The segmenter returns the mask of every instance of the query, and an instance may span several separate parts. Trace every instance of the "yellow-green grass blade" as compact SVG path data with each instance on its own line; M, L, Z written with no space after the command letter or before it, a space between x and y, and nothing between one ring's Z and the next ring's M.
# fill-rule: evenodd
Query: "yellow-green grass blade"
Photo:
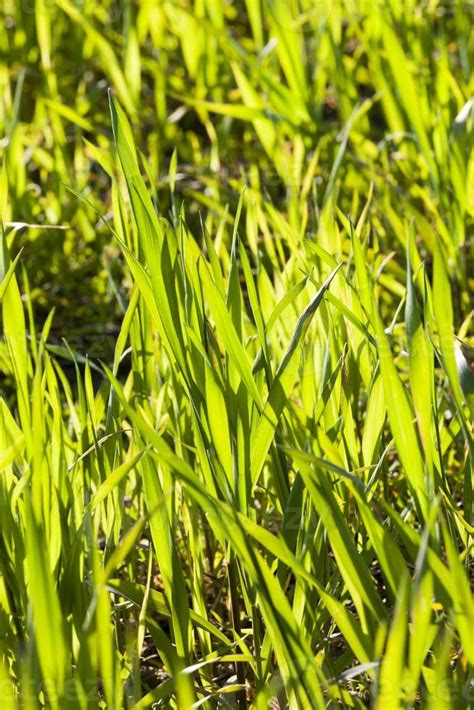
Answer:
M287 351L277 370L270 390L256 431L252 454L251 467L251 477L254 484L259 477L274 436L275 431L289 395L297 377L302 344L312 319L333 279L341 266L337 266L325 281L300 317L297 324Z

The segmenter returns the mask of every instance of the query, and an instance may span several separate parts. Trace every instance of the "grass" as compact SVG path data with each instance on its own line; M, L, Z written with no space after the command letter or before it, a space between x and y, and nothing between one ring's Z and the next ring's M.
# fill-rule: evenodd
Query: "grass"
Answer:
M469 7L460 3L383 3L222 2L83 3L38 1L35 10L7 1L0 36L6 62L0 67L2 140L0 288L2 315L0 426L0 697L4 708L361 708L465 708L474 704L474 600L472 595L473 479L474 475L472 337L474 182L473 43Z

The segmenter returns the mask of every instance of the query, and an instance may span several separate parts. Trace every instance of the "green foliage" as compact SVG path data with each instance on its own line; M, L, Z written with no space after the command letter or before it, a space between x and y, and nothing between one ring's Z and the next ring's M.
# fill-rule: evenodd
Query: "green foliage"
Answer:
M218 0L81 3L36 1L33 7L5 0L1 27L0 106L1 207L0 290L3 340L0 346L0 698L2 707L219 708L458 708L472 705L474 601L471 588L474 505L472 323L474 188L473 46L469 10L462 3L234 2ZM113 334L105 352L81 338L95 321Z

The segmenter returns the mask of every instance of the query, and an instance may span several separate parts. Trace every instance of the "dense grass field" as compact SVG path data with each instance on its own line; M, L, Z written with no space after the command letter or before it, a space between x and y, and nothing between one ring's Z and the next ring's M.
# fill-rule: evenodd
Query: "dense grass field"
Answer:
M2 338L0 344L0 708L125 708L305 709L348 708L455 710L474 707L474 614L472 549L474 537L474 322L474 3L455 0L135 0L3 0L0 9L0 287Z

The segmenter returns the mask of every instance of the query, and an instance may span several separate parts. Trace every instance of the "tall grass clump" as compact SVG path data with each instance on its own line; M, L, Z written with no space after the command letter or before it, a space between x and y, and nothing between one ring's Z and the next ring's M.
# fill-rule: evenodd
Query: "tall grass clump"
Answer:
M59 0L29 8L7 1L0 36L2 49L0 119L0 289L2 333L0 357L0 706L7 708L293 708L453 709L474 705L474 601L472 591L474 354L472 346L474 183L474 56L469 8L461 3L401 3L221 2L75 3Z

